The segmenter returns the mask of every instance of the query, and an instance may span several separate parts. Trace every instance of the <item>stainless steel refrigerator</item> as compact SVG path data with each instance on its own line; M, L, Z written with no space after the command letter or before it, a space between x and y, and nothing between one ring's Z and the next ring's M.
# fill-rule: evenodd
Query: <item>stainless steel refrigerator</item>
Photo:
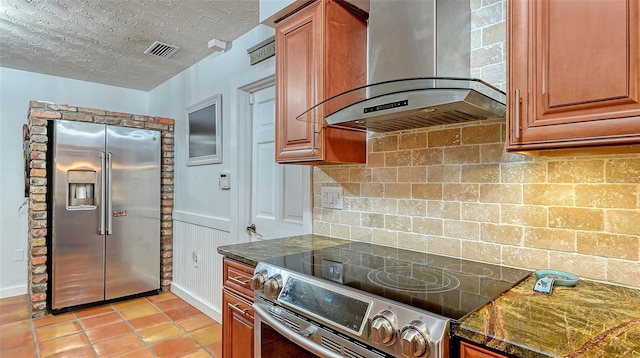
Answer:
M111 126L100 124L59 120L53 122L51 202L52 212L51 222L52 234L49 247L51 256L51 307L54 313L71 307L145 293L157 292L160 287L160 261L161 139L160 132L152 130Z

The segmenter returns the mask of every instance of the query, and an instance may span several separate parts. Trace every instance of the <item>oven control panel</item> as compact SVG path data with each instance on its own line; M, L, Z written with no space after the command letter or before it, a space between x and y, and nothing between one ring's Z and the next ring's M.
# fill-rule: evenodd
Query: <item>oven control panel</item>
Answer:
M414 358L439 357L448 355L449 335L449 320L444 317L343 285L329 279L322 279L290 271L265 263L259 263L251 282L255 292L257 306L264 306L255 312L265 312L265 305L268 301L266 311L272 312L278 308L321 328L325 335L334 335L338 338L349 341L377 352L373 357L382 357L386 356ZM304 332L294 332L300 334Z

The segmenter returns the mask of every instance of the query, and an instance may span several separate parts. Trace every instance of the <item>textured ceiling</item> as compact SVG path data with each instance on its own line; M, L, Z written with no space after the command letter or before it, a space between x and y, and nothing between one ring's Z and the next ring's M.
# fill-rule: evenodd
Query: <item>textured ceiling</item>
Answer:
M258 24L258 0L4 0L0 0L0 66L16 69L148 91L212 53L207 43L214 38L229 42L245 33ZM143 53L155 41L161 41L181 48L169 58L161 58Z

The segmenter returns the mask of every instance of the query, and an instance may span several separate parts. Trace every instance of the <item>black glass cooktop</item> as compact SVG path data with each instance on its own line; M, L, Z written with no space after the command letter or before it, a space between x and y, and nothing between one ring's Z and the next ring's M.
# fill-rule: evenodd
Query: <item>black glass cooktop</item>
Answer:
M486 304L530 275L529 271L424 253L358 242L353 242L348 244L269 259L264 262L306 275L310 275L354 288L456 320Z

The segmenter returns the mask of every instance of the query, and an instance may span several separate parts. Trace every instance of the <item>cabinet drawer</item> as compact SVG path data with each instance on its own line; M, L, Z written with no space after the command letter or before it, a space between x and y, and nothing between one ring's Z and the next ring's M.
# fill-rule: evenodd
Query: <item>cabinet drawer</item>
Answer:
M253 276L254 267L225 258L223 262L223 283L226 288L251 299L254 297L254 293L250 286L251 277Z

